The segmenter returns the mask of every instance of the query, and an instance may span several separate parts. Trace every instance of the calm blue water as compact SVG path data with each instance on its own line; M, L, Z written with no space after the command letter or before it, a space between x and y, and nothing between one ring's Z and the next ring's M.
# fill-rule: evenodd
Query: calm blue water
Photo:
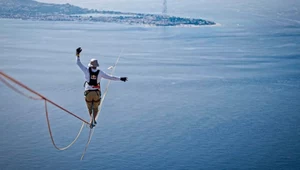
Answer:
M232 0L227 3L216 0L209 2L175 1L169 4L170 13L182 16L190 16L213 20L222 25L215 27L187 28L171 27L164 28L100 23L45 22L10 20L0 20L0 69L10 75L86 120L89 120L83 97L83 74L75 63L75 49L79 46L83 47L82 62L87 64L91 58L97 58L103 70L114 63L123 48L122 56L116 69L115 76L129 76L129 82L112 82L104 103L93 138L83 161L79 160L87 140L89 130L86 126L78 141L67 151L58 151L52 146L47 127L43 102L30 100L14 92L0 82L0 135L0 169L6 170L23 169L123 169L191 170L202 169L300 169L300 163L300 37L299 2L290 0L284 3L279 1L240 2ZM81 121L49 105L50 119L55 140L59 146L64 146L74 139L81 125ZM133 7L126 5L123 10L127 11ZM149 7L155 6L157 2L149 2ZM102 81L102 90L108 81ZM155 7L149 12L159 12ZM141 10L148 11L145 7Z

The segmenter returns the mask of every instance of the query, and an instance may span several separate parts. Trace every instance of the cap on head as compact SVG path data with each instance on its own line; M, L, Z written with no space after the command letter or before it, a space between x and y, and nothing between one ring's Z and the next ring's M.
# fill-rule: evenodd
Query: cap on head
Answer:
M88 63L88 67L98 67L99 65L97 59L91 59L89 65Z

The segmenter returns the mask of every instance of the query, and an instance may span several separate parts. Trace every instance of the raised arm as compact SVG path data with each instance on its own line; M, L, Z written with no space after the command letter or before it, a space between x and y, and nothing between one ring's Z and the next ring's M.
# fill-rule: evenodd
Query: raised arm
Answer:
M82 50L80 47L76 49L76 53L77 59L76 60L77 64L81 70L85 73L87 72L87 68L81 63L80 58L80 54Z
M84 73L87 72L87 68L82 64L79 57L77 57L77 64L79 67Z

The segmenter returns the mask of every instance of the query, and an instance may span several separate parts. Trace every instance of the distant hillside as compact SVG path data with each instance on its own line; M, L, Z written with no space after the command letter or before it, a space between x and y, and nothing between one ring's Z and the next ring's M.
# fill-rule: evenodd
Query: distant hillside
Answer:
M0 3L0 10L2 15L13 14L17 13L19 14L32 15L45 14L49 15L66 14L66 15L77 14L94 13L98 11L96 10L92 10L84 8L80 8L80 7L69 4L62 4L42 3L31 0L1 0Z
M0 18L20 19L27 20L54 21L79 21L102 22L112 22L116 23L137 24L147 25L164 26L189 26L212 25L216 24L213 22L201 19L187 18L155 14L131 13L130 12L108 11L100 11L92 9L83 8L69 4L64 4L42 3L36 1L30 0L0 0ZM102 15L97 16L91 15L97 13ZM79 15L81 14L89 14L87 15ZM110 14L112 15L105 15Z

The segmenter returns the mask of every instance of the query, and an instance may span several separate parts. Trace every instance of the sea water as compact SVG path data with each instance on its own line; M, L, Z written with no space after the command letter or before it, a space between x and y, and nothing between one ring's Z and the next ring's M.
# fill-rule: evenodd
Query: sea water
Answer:
M121 56L114 75L128 77L129 82L112 81L102 108L94 134L83 161L80 158L88 138L89 128L85 127L77 142L66 151L57 151L51 143L46 120L43 101L28 99L0 83L0 136L0 169L6 170L21 169L123 169L158 169L188 170L205 169L300 169L300 103L300 35L299 2L295 1L230 1L226 2L215 0L208 2L180 1L168 2L168 13L178 16L203 18L217 22L219 26L190 28L174 27L155 27L109 23L53 22L29 21L0 19L0 70L84 119L89 120L83 94L84 75L76 64L75 49L82 46L81 62L86 66L91 58L98 59L101 69L109 73L108 67L114 64L118 56ZM49 116L54 139L57 145L62 147L70 143L76 135L81 125L81 121L48 103ZM157 1L147 1L149 8L143 4L135 3L135 9L133 3L118 7L114 6L116 10L159 13L161 5ZM101 90L105 91L107 80L101 80ZM95 1L86 1L86 5L91 4L100 9ZM23 90L28 95L34 95Z

